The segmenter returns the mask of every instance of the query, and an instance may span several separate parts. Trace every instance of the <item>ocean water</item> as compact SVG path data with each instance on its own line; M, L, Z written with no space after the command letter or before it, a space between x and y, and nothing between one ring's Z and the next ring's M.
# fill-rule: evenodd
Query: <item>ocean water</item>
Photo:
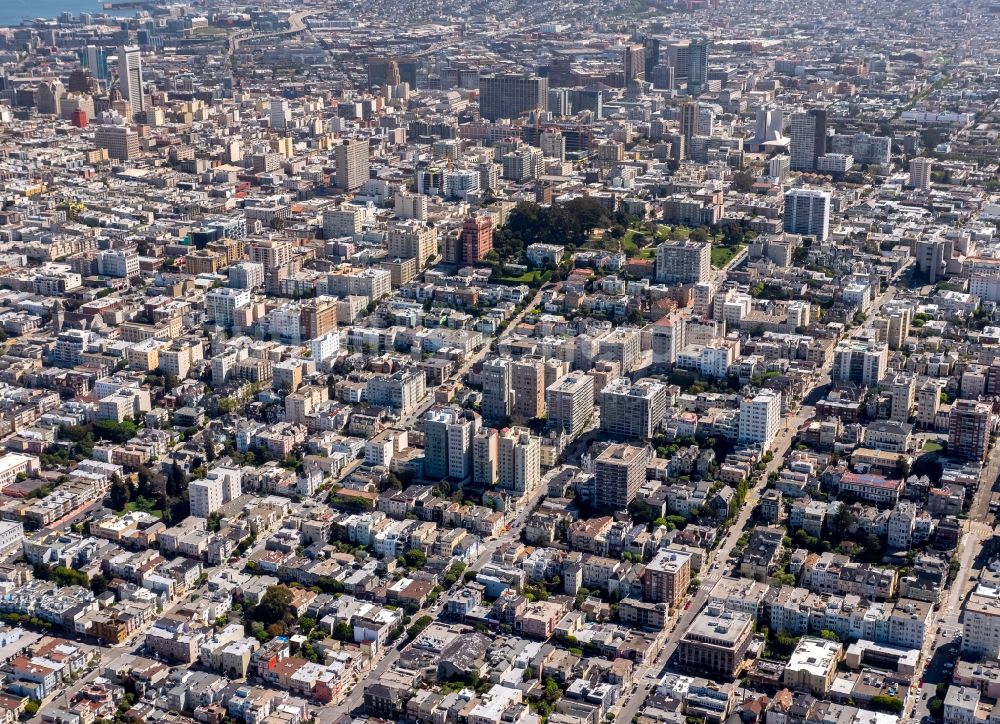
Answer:
M0 0L0 26L15 26L20 24L23 18L28 17L56 18L63 12L78 14L82 12L99 13L103 11L103 0ZM129 9L122 9L115 14L129 15L135 12Z

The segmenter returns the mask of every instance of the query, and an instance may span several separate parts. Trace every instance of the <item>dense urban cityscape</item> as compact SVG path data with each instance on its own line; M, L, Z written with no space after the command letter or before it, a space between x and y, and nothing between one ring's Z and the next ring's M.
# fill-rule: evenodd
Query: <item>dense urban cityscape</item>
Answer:
M734 3L730 0L370 2L201 0L67 3L56 17L23 18L0 35L0 724L383 724L1000 724L1000 99L1000 2L989 0Z

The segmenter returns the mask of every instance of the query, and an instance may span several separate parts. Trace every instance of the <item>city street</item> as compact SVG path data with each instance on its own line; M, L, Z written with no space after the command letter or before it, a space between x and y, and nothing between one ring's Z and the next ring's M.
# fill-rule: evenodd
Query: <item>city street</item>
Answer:
M728 560L739 539L747 530L761 494L766 487L769 474L780 470L800 427L815 415L814 403L830 383L829 373L833 358L818 371L813 387L805 396L806 401L794 413L784 419L783 426L772 444L773 457L747 494L745 504L717 547L706 558L701 578L701 587L674 611L672 628L653 664L641 667L637 670L635 678L638 683L637 691L628 697L615 718L616 724L629 724L661 677L671 669L670 662L682 637L705 604L714 585L726 574Z

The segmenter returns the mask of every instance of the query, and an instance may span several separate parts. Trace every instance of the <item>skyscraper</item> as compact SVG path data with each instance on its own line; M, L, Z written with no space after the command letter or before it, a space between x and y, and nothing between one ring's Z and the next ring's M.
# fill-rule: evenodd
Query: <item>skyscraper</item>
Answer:
M711 43L707 38L699 38L691 41L688 50L688 95L695 95L701 94L707 90L709 54Z
M408 84L413 91L417 88L417 80L419 61L413 58L403 57L394 58L370 57L367 62L368 70L368 87L381 87L387 85L397 85L402 82Z
M627 87L634 82L645 80L645 51L643 45L639 44L631 44L625 46L623 50L624 74L625 86Z
M143 91L143 84L141 52L137 46L121 46L118 53L119 67L119 86L122 97L130 103L133 114L145 111Z
M690 149L693 136L697 134L700 121L699 103L692 101L687 101L681 105L680 131L681 135L684 139L684 145L685 149Z
M925 191L929 190L931 185L933 162L931 158L919 157L911 160L909 165L910 173L910 185L918 190Z
M543 77L509 74L480 76L480 117L490 120L496 120L502 118L518 118L521 114L537 109L546 109L548 105L548 79Z
M660 64L660 41L657 37L647 36L643 38L645 73L645 78L651 81L653 74L653 69Z
M782 136L783 126L783 112L779 109L771 107L763 107L756 110L755 129L755 133L751 145L757 147L759 147L768 142L775 141Z
M88 45L78 51L78 56L80 60L81 66L89 70L94 77L101 80L106 80L109 75L107 58L108 54L105 48L93 45Z
M831 196L830 192L817 189L796 188L790 190L785 194L784 215L784 231L813 237L820 241L825 241L829 235Z
M288 100L277 98L271 100L269 108L269 118L271 127L278 130L284 130L290 125L292 117L288 102Z
M393 59L389 64L389 65L386 75L386 85L391 86L398 86L401 82L401 76L398 63Z
M817 158L826 153L827 112L823 109L812 109L805 113L796 113L791 116L789 129L791 165L792 170L807 171L815 170Z
M336 183L338 188L350 191L360 188L369 178L369 150L368 143L363 140L345 140L342 145L337 146L335 151L336 169Z

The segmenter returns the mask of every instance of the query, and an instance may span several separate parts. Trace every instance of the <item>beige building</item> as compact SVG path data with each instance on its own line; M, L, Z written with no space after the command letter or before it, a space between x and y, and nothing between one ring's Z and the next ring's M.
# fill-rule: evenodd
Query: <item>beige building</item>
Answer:
M570 373L549 386L546 391L546 404L548 419L556 428L574 437L582 433L593 413L594 401L594 378L579 371Z
M540 441L525 428L513 427L504 430L499 438L498 450L499 454L499 483L502 488L522 495L535 489L541 480L540 465Z
M544 359L532 356L519 359L513 362L511 366L511 378L513 393L511 417L520 422L526 422L532 419L544 417L545 413L545 372Z
M803 637L796 646L784 671L783 684L790 689L809 692L822 699L828 694L836 676L838 662L842 656L843 648L840 643L819 638Z

